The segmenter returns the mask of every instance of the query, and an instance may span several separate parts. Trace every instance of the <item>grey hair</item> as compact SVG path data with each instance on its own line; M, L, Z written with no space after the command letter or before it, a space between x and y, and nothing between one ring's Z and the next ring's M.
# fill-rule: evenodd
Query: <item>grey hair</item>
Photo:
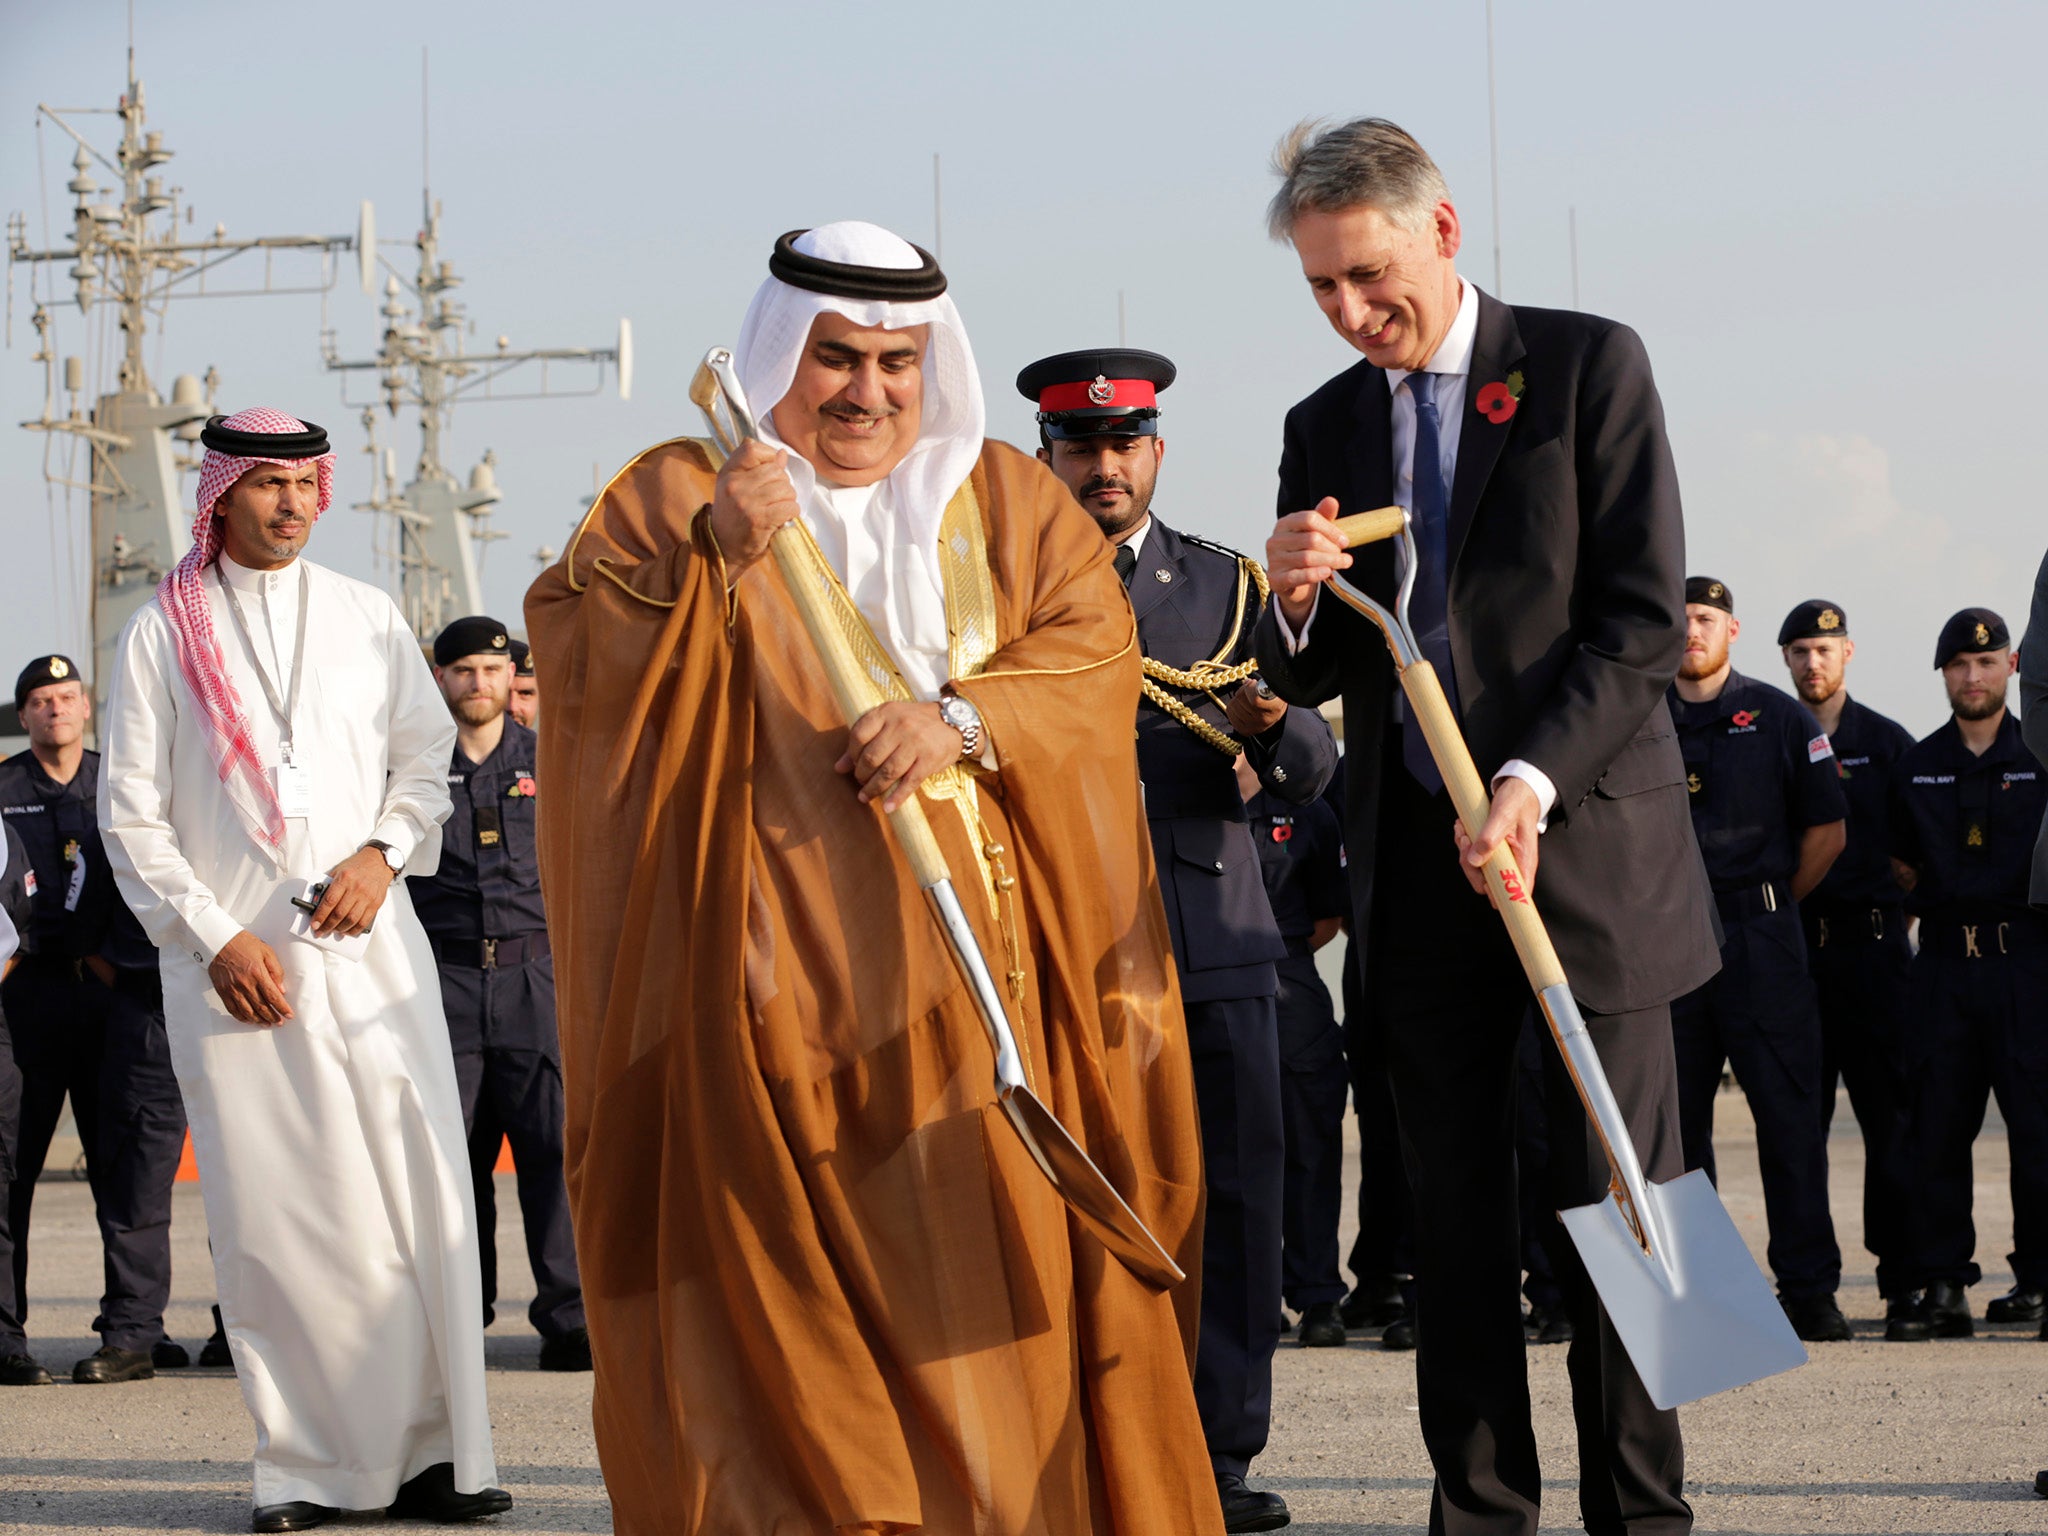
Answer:
M1268 231L1275 241L1290 240L1300 214L1312 211L1333 212L1360 205L1375 207L1396 225L1413 233L1424 233L1431 227L1434 207L1450 197L1448 186L1433 160L1412 136L1389 120L1363 117L1331 128L1323 119L1304 119L1285 135L1275 149L1272 165L1282 184L1268 206Z

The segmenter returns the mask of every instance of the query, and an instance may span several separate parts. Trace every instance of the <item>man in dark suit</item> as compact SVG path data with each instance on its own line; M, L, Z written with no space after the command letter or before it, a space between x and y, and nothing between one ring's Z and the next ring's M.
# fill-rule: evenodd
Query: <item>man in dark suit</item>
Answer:
M1281 145L1272 232L1292 242L1319 307L1364 360L1294 407L1285 423L1277 526L1267 548L1275 602L1260 625L1257 654L1273 688L1296 704L1343 696L1348 757L1346 849L1365 987L1384 1033L1407 1170L1415 1193L1420 1423L1436 1470L1431 1531L1534 1534L1541 1486L1525 1374L1514 1140L1515 1044L1530 990L1478 881L1481 864L1505 840L1532 886L1651 1180L1683 1173L1669 1005L1718 966L1710 900L1687 810L1683 768L1663 696L1684 646L1683 536L1676 478L1644 349L1628 328L1585 315L1501 305L1458 277L1459 217L1428 154L1394 124L1366 119L1323 131L1306 124ZM1580 1450L1580 1509L1589 1532L1688 1531L1678 1418L1653 1406L1568 1241L1551 1251L1576 1336L1569 1357ZM1330 518L1391 503L1414 512L1419 558L1412 617L1494 798L1479 839L1465 840L1422 741L1397 716L1399 689L1381 635L1317 585L1337 572L1389 604L1397 593L1397 543L1346 551ZM1599 1200L1610 1175L1554 1048L1545 1043L1553 1202L1562 1209Z
M1144 657L1145 695L1137 720L1139 768L1193 1056L1207 1186L1196 1395L1228 1532L1284 1527L1290 1517L1280 1494L1247 1488L1244 1474L1266 1443L1270 1420L1271 1366L1280 1331L1285 1163L1277 966L1289 954L1268 900L1234 765L1243 754L1267 792L1289 806L1314 802L1334 775L1338 755L1328 726L1314 710L1292 708L1258 689L1251 666L1252 630L1266 600L1263 571L1246 557L1167 527L1149 511L1161 456L1156 394L1176 376L1169 359L1134 349L1099 349L1047 357L1020 372L1017 388L1038 405L1041 456L1116 546L1115 565L1129 589Z

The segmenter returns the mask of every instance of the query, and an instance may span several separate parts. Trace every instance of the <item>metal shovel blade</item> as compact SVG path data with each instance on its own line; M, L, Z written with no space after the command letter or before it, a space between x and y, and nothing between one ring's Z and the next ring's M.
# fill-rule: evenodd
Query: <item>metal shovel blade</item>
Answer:
M1808 1356L1704 1171L1695 1170L1667 1183L1642 1182L1647 1221L1659 1259L1648 1256L1612 1192L1600 1202L1559 1213L1654 1405L1665 1410L1800 1366Z

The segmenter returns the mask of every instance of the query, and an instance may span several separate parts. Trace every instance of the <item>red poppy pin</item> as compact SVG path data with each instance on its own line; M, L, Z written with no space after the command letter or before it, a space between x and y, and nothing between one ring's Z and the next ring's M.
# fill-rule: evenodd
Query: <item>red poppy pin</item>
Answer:
M1478 391L1474 407L1492 423L1501 424L1510 420L1516 412L1524 390L1524 379L1520 371L1508 373L1505 382L1489 382Z
M535 780L529 776L520 776L507 793L509 797L534 797L538 794Z
M1735 713L1732 717L1732 723L1739 728L1749 727L1757 719L1757 713L1749 710L1742 710Z

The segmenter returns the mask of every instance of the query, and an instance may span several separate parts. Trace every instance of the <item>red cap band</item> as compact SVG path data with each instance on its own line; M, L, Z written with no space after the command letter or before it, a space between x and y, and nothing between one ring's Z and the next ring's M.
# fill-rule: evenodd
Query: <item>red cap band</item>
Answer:
M1099 378L1092 381L1082 381L1049 386L1040 393L1039 410L1050 413L1093 408L1131 410L1157 408L1155 386L1147 380L1113 379Z

